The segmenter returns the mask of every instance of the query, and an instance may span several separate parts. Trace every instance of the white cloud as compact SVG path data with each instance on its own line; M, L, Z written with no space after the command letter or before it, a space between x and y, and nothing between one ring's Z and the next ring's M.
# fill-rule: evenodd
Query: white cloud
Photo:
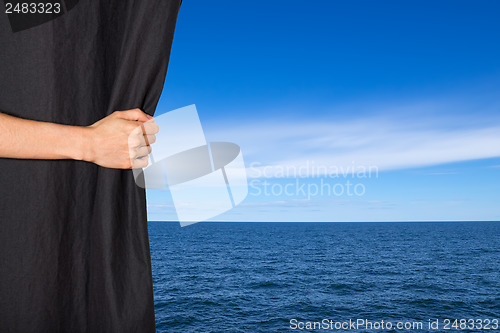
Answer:
M432 117L420 118L416 117L396 118L371 116L349 121L323 121L298 119L294 122L260 119L244 126L221 129L208 134L208 138L234 141L241 146L247 166L254 162L260 162L260 169L252 169L254 177L256 170L263 171L266 166L266 176L280 176L284 168L291 170L309 166L309 176L313 173L322 173L329 169L377 166L379 171L429 166L447 163L487 158L500 157L500 122L494 118L481 124L471 119ZM314 171L312 165L316 167Z

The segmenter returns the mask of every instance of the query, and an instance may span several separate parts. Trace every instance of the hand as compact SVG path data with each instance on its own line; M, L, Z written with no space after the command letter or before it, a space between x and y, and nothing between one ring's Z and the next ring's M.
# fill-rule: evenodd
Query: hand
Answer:
M84 159L104 167L120 169L145 168L148 164L148 159L147 155L151 153L152 149L150 145L156 141L156 134L159 130L158 125L154 122L154 118L148 115L139 109L133 109L125 111L117 111L88 127L89 131L87 153Z

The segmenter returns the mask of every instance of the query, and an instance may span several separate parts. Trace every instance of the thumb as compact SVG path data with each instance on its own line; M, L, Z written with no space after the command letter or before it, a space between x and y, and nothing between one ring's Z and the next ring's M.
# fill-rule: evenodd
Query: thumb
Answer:
M122 119L133 121L137 121L146 122L152 119L153 119L153 117L145 113L141 110L137 108L138 109L134 109L123 111L118 111L116 112L118 117Z

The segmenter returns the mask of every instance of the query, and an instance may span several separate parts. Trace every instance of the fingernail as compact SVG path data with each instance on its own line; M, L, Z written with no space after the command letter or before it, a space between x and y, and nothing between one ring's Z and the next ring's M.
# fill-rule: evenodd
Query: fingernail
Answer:
M154 117L148 114L146 114L147 118L149 119L153 119Z

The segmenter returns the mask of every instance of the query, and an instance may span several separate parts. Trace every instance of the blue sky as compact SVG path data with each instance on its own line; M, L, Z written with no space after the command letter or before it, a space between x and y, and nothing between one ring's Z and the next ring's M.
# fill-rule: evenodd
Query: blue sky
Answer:
M405 221L428 220L500 220L500 19L500 1L246 1L184 1L179 17L168 74L157 114L191 104L196 104L208 141L233 141L241 146L252 184L248 197L243 204L214 220L269 221ZM149 220L175 220L175 212L166 193L149 191ZM326 186L346 189L346 181L364 189L362 195L303 194L299 186L313 192L323 182ZM329 172L370 166L378 168L377 177L341 176L333 177ZM290 171L302 168L308 170L299 176ZM314 164L324 172L318 175L309 165ZM263 192L265 186L276 190L268 195ZM284 194L286 184L292 190Z

